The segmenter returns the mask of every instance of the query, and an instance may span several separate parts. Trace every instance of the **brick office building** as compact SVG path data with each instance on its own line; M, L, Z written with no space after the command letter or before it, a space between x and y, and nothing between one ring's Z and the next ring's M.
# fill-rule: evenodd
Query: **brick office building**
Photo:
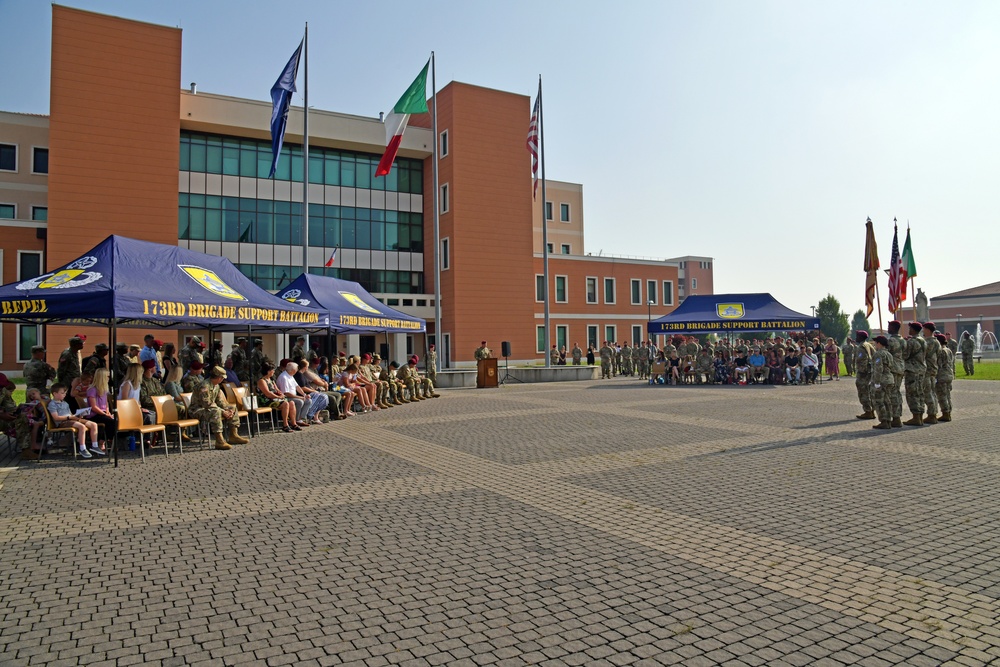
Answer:
M270 180L269 102L208 94L180 88L181 30L53 5L50 115L0 114L0 192L0 225L7 229L1 244L4 283L56 268L114 233L225 256L263 288L275 291L301 273L302 112L293 107L278 173ZM438 339L444 366L470 365L479 340L511 341L518 361L538 361L542 305L533 299L541 269L541 201L533 203L525 139L530 100L525 96L454 82L438 91L439 137L433 138L428 117L412 119L390 177L376 180L372 174L384 147L384 125L377 119L311 109L308 261L312 272L359 281L388 305L428 320L429 340ZM668 260L593 256L584 249L582 186L549 182L550 223L553 343L613 337L622 341L638 337L647 319L667 313L688 294L713 291L711 258L685 257ZM51 362L74 332L93 335L86 348L108 336L100 329L3 325L0 369L18 371L35 339L48 342ZM442 333L433 332L434 301L432 148L440 141ZM392 357L425 350L425 336L396 335L391 341ZM340 336L337 348L352 352L378 349L375 336ZM339 248L335 268L322 267L334 248ZM122 332L122 340L141 340L142 330ZM177 340L176 333L156 332L160 339ZM265 347L276 352L284 346L269 339ZM48 173L35 172L45 161Z

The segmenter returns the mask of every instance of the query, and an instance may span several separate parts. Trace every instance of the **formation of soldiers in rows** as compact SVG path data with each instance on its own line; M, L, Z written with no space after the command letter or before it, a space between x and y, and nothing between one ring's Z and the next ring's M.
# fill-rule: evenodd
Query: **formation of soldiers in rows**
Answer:
M934 322L912 322L908 324L909 335L904 338L900 335L901 323L894 320L887 325L889 336L876 336L872 344L866 331L857 332L858 343L853 348L853 363L856 373L857 395L863 411L857 418L866 420L878 418L879 422L873 428L882 430L952 421L951 391L955 372L954 364L955 354L946 336L937 332ZM902 421L902 393L904 386L907 406L912 416L908 421Z

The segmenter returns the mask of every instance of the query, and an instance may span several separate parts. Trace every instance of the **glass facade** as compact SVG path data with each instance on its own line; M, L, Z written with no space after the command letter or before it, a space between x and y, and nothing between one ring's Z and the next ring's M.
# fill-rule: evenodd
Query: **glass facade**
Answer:
M423 273L419 272L387 270L341 268L311 267L309 273L358 282L371 292L387 293L418 294L424 293ZM302 266L249 264L238 263L234 264L242 273L264 289L274 291L284 288L302 273Z

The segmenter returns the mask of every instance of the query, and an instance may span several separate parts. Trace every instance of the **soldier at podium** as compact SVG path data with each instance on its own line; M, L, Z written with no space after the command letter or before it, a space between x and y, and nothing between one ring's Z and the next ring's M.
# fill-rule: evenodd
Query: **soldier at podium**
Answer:
M491 358L492 354L491 350L487 347L487 343L485 340L481 342L481 346L475 350L474 356L477 361Z

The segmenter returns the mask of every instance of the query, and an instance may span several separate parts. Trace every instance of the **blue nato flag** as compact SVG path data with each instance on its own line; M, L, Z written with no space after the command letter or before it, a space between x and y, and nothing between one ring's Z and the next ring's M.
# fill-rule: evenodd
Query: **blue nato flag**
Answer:
M287 124L287 119L292 96L296 89L297 72L304 39L293 54L277 80L271 89L271 96L273 107L270 127L272 142L272 161L269 178L273 177L275 173L282 146Z

